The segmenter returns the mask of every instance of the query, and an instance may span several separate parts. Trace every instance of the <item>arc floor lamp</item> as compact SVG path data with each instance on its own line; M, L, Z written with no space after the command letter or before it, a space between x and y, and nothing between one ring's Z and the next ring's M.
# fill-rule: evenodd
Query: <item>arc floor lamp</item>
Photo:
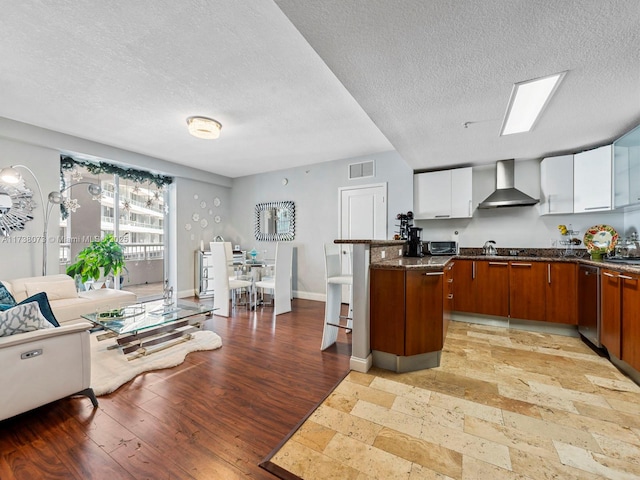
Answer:
M62 203L63 199L62 193L78 185L86 184L91 195L96 196L101 194L102 188L98 184L90 182L78 182L70 185L59 191L53 191L48 194L47 203L45 204L41 186L34 172L28 167L24 165L14 165L0 170L0 180L8 184L18 184L22 179L21 173L17 170L18 168L26 170L33 178L36 184L40 199L41 204L44 210L44 216L42 242L43 247L42 264L42 276L47 275L48 241L48 227L53 205Z

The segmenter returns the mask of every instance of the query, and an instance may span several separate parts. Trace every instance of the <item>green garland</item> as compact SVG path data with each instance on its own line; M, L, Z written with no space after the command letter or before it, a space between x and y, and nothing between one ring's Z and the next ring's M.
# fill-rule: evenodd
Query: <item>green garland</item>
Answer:
M147 183L156 185L156 187L161 189L173 182L173 178L171 177L131 168L124 168L106 163L96 163L85 160L78 160L66 155L60 155L60 190L62 191L66 186L64 175L65 171L73 170L78 165L84 167L88 172L94 175L106 174L117 175L122 179L129 180L139 184ZM61 218L66 219L69 213L64 204L60 204Z
M68 156L61 155L60 159L61 165L61 177L63 177L64 171L72 170L77 165L81 165L90 173L95 175L106 174L118 175L122 179L130 180L136 183L152 183L161 188L172 183L174 179L171 177L131 168L125 168L106 163L95 163L84 160L78 160Z

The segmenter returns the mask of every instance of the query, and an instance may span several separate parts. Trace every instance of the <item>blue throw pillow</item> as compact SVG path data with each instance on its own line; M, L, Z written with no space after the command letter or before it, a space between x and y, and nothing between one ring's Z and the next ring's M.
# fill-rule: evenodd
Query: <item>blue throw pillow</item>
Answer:
M16 305L17 303L15 299L5 286L0 281L0 304L7 305L9 305L8 309L9 308ZM1 310L5 310L7 309L5 308Z
M19 303L17 305L21 305L32 302L37 302L40 310L43 316L55 327L59 327L60 325L53 313L46 292L42 292L35 294Z

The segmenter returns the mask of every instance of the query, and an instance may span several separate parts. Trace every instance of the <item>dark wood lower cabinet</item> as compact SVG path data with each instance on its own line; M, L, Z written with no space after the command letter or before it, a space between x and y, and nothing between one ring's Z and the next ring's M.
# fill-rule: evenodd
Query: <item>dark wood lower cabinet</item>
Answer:
M476 262L476 280L477 284L475 290L476 313L505 317L509 316L509 262L496 260L494 261L480 261Z
M398 355L404 355L405 317L405 271L401 269L374 269L370 270L370 337L371 349Z
M640 275L626 274L620 274L622 292L621 323L621 359L630 365L635 369L640 371Z
M578 265L574 263L552 262L546 264L546 290L544 295L545 311L545 318L547 322L560 323L574 325L578 325Z
M443 271L437 272L421 270L386 269L372 268L370 274L370 323L371 349L400 356L409 356L438 351L443 347Z
M601 274L601 342L608 352L618 358L621 358L621 293L620 284L621 280L618 272L606 269L602 269Z
M477 284L475 274L476 263L474 260L460 259L456 259L454 269L453 296L454 294L453 302L454 310L460 312L473 313L477 311L476 298L476 286Z
M542 321L546 320L545 296L546 292L546 274L547 272L546 263L538 262L517 262L513 261L509 263L509 315L511 318Z
M404 356L410 356L443 350L443 272L406 271L406 281L405 344Z

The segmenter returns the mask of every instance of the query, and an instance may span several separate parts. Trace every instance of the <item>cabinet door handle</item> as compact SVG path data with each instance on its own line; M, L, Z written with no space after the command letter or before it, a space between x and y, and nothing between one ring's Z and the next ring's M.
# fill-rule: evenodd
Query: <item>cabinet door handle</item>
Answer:
M426 272L425 275L428 276L444 275L444 272L440 271L441 272Z
M449 215L435 215L435 218L448 218L451 216Z
M448 294L447 297L447 299L453 299L453 294Z
M550 193L548 196L548 213L551 213L552 209L551 208L551 202L552 196Z
M516 263L512 262L511 265L512 266L530 267L533 265L529 263Z
M450 278L446 281L449 283L453 283L453 278Z
M547 266L548 280L548 284L551 284L551 264L548 264Z
M476 275L476 262L474 261L472 261L472 279L475 279Z
M508 263L504 262L489 262L489 265L500 266L508 266Z
M631 277L624 275L620 274L619 277L620 278L627 280L632 280L636 281L639 279L632 277Z
M585 211L590 210L597 210L606 209L610 207L606 205L605 206L587 207L584 208Z
M472 200L469 200L468 205L469 203L469 217L472 217ZM640 199L640 198L638 199L639 201Z
M613 278L616 278L617 276L613 274L606 272L602 272L603 275Z

